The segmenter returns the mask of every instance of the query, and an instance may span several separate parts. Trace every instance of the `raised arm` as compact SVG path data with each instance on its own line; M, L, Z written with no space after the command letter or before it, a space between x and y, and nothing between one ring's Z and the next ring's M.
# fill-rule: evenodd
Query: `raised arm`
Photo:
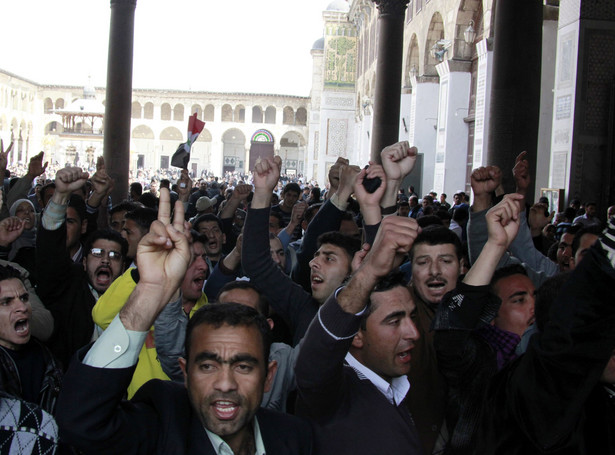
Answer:
M381 202L382 208L389 209L397 205L397 195L404 179L413 170L419 150L415 147L410 147L407 141L402 141L386 147L381 151L381 160L387 179L387 186Z
M280 270L274 263L270 253L268 222L270 210L270 200L272 192L278 181L281 163L281 159L277 156L272 159L268 157L257 163L254 172L254 196L245 221L242 248L242 265L246 274L267 298L274 309L285 319L293 333L294 344L298 344L316 311L310 294L305 291Z

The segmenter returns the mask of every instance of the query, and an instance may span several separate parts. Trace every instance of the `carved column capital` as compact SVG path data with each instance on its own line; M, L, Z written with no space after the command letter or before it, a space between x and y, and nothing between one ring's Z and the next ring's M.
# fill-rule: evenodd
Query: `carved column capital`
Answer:
M372 0L376 5L379 11L379 15L405 15L405 11L410 0Z

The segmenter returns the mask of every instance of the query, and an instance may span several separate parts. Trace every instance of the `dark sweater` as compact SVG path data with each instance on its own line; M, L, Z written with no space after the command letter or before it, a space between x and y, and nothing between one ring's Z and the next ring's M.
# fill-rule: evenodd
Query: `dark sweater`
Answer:
M408 455L423 453L410 413L404 405L394 406L368 379L360 378L350 366L344 364L344 360L352 341L352 336L359 328L361 318L344 312L339 306L335 296L331 296L320 311L320 318L329 331L339 337L347 339L336 340L325 331L318 317L313 320L302 343L295 370L299 394L297 414L308 417L315 423L316 429L315 437L317 453L343 455L403 454Z

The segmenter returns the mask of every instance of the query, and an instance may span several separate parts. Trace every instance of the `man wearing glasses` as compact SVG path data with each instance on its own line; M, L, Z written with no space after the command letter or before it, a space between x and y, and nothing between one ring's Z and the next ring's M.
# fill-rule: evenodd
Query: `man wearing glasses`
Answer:
M68 167L58 171L55 182L56 190L43 214L37 237L37 272L40 276L38 290L40 298L53 315L55 324L54 331L49 343L53 352L66 368L71 357L78 349L96 339L99 335L92 318L91 311L97 300L123 271L128 245L118 232L107 230L97 230L90 235L85 243L82 263L77 264L73 263L67 250L66 241L68 226L67 209L71 193L80 189L90 176L77 167Z

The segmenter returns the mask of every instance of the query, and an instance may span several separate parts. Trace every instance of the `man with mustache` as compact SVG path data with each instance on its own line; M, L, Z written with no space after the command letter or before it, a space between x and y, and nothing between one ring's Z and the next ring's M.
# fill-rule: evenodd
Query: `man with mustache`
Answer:
M49 343L52 351L65 367L73 354L81 347L96 339L98 335L91 313L92 308L98 299L121 273L124 267L123 262L127 252L127 244L120 234L111 230L99 230L92 233L85 244L82 263L76 265L71 259L66 240L72 229L69 205L71 193L81 188L88 178L88 174L77 167L68 167L58 171L55 182L56 189L43 214L37 237L37 253L38 295L54 316L55 328Z
M370 252L366 255L367 245L354 259L365 258L345 287L330 296L314 318L302 342L295 369L299 393L298 414L308 416L316 425L316 448L319 453L336 454L419 454L423 452L411 414L402 403L410 385L406 376L410 369L414 345L420 335L414 323L416 308L411 294L400 272L394 273L417 236L419 227L414 219L392 216L383 220Z
M241 304L208 305L198 310L188 324L185 345L186 356L180 360L186 386L168 381L149 381L130 402L121 402L122 395L131 378L139 351L153 322L168 302L175 299L191 259L190 247L181 203L176 203L172 225L168 191L163 190L160 201L159 216L139 245L137 254L141 278L126 304L102 336L91 349L81 352L65 377L65 388L60 396L58 418L62 439L89 453L156 454L218 454L222 453L299 455L311 453L311 431L309 425L298 418L259 408L264 391L268 390L276 368L276 362L267 362L271 341L270 329L266 319L255 310Z

